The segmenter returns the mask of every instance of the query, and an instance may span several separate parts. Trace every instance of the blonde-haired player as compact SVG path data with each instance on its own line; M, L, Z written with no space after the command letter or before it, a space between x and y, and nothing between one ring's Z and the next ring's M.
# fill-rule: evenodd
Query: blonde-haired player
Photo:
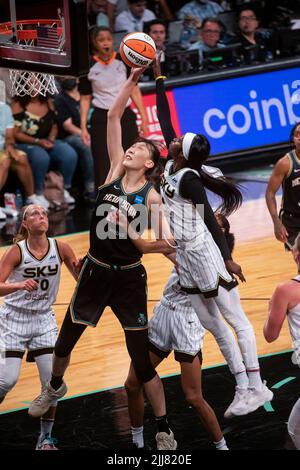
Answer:
M294 349L293 357L300 368L300 273L300 234L298 234L292 249L292 253L298 269L298 275L291 280L277 286L271 298L268 318L264 327L264 333L265 339L269 342L275 341L279 336L285 318L287 318ZM288 422L288 431L297 449L300 450L300 397L292 409Z
M4 400L5 396L15 385L19 377L22 359L26 349L28 362L36 362L38 369L42 388L51 376L52 354L58 331L54 313L51 306L55 302L60 281L61 263L64 262L76 280L78 263L72 248L67 244L47 237L48 223L48 217L44 207L37 205L30 205L25 208L20 230L15 239L13 246L6 251L0 261L0 295L4 297L4 304L0 309L0 365L0 403ZM41 428L36 450L56 450L51 434L56 410L56 402L53 402L52 407L41 419Z

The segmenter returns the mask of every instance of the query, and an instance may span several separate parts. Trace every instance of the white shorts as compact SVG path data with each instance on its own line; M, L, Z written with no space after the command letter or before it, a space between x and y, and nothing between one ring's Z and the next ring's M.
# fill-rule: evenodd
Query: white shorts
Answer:
M33 362L35 356L52 353L55 345L58 334L58 328L56 322L54 311L49 311L45 313L25 313L14 310L6 306L0 307L0 350L5 351L5 357L23 357L25 351L28 350L27 359L28 362Z
M149 349L158 356L163 358L167 357L173 349L175 358L179 362L192 362L195 356L199 354L202 361L201 350L203 344L204 330L195 312L192 308L182 308L180 305L172 308L168 302L164 297L154 309L154 314L149 323Z
M227 270L223 259L217 246L215 245L211 249L191 250L185 250L181 248L177 248L177 253L176 257L179 268L179 276L181 288L186 292L192 294L200 293L209 298L218 295L219 284L226 289L229 290L235 287L237 283L232 277Z

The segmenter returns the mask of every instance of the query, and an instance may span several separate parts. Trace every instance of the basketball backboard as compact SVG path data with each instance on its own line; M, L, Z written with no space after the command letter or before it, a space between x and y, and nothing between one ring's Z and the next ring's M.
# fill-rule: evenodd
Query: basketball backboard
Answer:
M26 70L64 76L80 76L86 74L89 69L88 26L86 0L0 0L0 67L21 70Z

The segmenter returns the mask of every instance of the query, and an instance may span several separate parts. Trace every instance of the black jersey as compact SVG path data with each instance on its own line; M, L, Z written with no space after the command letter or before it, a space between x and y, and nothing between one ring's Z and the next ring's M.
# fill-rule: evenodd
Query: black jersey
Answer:
M123 190L122 177L106 185L104 185L99 188L94 211L91 222L90 233L90 253L95 259L120 266L129 265L138 262L142 255L132 242L124 230L108 221L107 217L110 212L120 209L127 216L128 224L136 219L134 227L136 231L140 234L144 231L148 224L147 207L147 198L150 191L153 187L152 183L147 182L140 190L133 193L127 193Z
M282 202L281 206L284 213L291 214L300 218L300 159L298 159L297 155L295 150L288 153L291 162L291 166L288 176L283 180L282 187L283 191Z

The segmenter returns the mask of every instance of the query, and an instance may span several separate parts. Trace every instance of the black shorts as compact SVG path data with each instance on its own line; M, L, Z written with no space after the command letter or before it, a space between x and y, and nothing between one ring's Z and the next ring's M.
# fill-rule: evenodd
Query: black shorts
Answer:
M181 363L183 362L187 363L191 363L195 360L193 359L198 356L200 363L201 366L203 362L202 350L199 350L197 354L193 355L177 351L174 351L174 357L177 362ZM148 341L148 349L154 354L160 358L163 359L167 358L172 351L169 351L163 350L159 348L150 341Z
M109 306L113 311L119 320L124 329L129 330L148 328L147 307L147 276L145 268L140 262L130 265L122 267L103 263L93 258L88 254L83 266L70 306L71 317L73 322L95 327L97 324L105 308Z
M290 246L294 246L295 240L300 231L299 219L297 217L290 213L281 211L280 216L281 220L283 224L287 230L288 234L288 242ZM290 250L289 246L285 244L286 250Z

